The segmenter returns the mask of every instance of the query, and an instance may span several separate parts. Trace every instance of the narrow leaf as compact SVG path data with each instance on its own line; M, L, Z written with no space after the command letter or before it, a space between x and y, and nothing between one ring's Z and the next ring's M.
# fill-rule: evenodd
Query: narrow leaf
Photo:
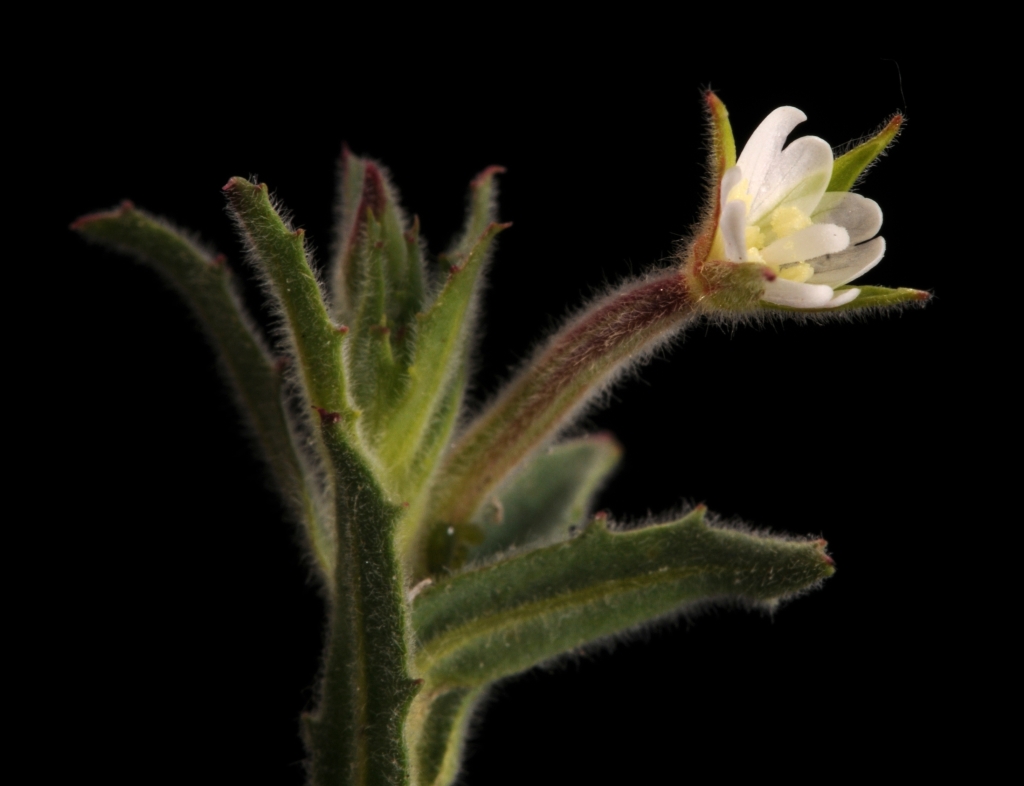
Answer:
M492 165L481 172L471 181L467 211L462 232L458 239L442 257L446 264L459 264L473 249L481 235L491 224L497 222L497 185L494 177L506 171L504 167Z
M415 786L447 786L453 782L459 770L467 731L474 709L483 693L484 689L456 688L435 695L430 698L419 724L414 723L414 752L416 764Z
M579 537L476 570L468 571L428 588L415 599L412 619L419 648L415 661L432 689L479 686L518 672L570 650L680 610L688 604L727 598L769 607L789 595L807 589L834 572L822 541L795 542L711 527L705 521L703 507L675 522L615 533L598 519Z
M846 192L852 189L865 171L885 150L895 139L900 132L904 119L902 114L896 114L880 131L844 154L835 159L830 182L826 190L830 192Z
M466 348L474 301L479 288L482 271L493 241L510 224L491 224L482 234L461 265L453 267L445 285L426 314L419 318L414 364L408 370L410 380L405 399L395 408L381 453L386 465L404 470L408 465L407 461L416 455L448 388L448 383L465 361Z
M422 308L424 295L423 268L418 246L418 223L410 230L398 203L397 191L390 183L383 169L374 162L357 157L345 148L342 155L340 192L339 228L336 241L338 247L331 277L336 315L350 322L359 310L364 288L374 286L361 263L367 259L362 247L365 243L368 223L371 219L379 224L378 237L386 284L384 298L388 326L394 331L404 330L402 335L408 335L417 312ZM410 248L410 231L415 242Z
M335 213L335 245L331 267L330 279L333 313L336 319L343 322L351 321L362 283L362 272L359 268L357 253L362 225L360 218L368 208L381 212L384 198L382 183L380 188L374 188L377 184L374 178L366 178L366 161L352 154L345 144L339 163L338 196Z
M411 460L422 452L422 444L436 419L437 412L450 388L451 381L466 362L468 340L474 319L474 305L495 237L511 225L494 223L495 199L494 175L505 170L491 166L472 181L470 202L463 237L454 247L450 261L454 262L444 285L425 314L420 315L417 321L414 360L408 371L409 383L403 400L399 403L389 421L387 440L380 449L384 463L400 476L413 469Z
M618 463L622 454L621 448L611 435L603 434L564 442L538 454L496 492L474 521L482 530L483 542L468 551L468 560L473 562L487 558L499 552L511 549L532 548L567 539L573 528L582 525L585 521L592 498Z
M192 309L213 346L224 373L287 505L304 525L317 564L327 584L333 583L334 561L333 523L327 520L310 471L294 444L293 437L281 400L281 376L243 308L226 265L165 222L150 215L126 202L117 210L85 216L71 226L86 238L131 256L157 271L179 292Z
M252 250L255 261L271 294L281 307L291 342L300 366L305 392L311 405L323 411L341 414L348 424L356 416L347 403L341 352L343 334L336 328L328 315L318 282L305 254L304 230L291 231L272 204L265 184L257 185L235 176L225 187L231 207Z
M361 290L357 313L349 336L351 361L349 365L352 395L365 414L364 426L372 435L381 428L382 422L400 392L401 376L394 360L391 342L391 330L387 314L388 277L383 227L370 212L366 221L365 232L360 241L357 253L364 273L364 284Z

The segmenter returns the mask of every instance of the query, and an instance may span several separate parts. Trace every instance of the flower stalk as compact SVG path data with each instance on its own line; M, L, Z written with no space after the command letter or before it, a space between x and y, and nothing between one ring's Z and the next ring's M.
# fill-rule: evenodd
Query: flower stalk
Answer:
M303 532L328 602L328 632L315 709L303 718L309 781L316 786L445 786L457 778L470 717L493 682L646 623L720 600L765 609L819 584L835 571L824 542L763 535L722 525L701 506L658 523L628 527L593 512L596 496L623 452L610 434L558 439L602 391L697 319L743 319L750 316L829 315L923 301L927 292L850 284L882 259L881 208L851 190L901 129L901 116L839 157L814 136L784 143L803 113L788 106L772 112L738 154L725 105L708 92L712 187L705 216L671 261L591 302L544 343L488 406L470 420L462 413L481 290L497 237L511 226L497 219L496 178L504 169L489 166L470 185L469 207L461 237L430 266L418 219L408 219L384 168L345 149L340 166L338 228L325 286L306 248L305 232L284 219L266 186L235 177L225 187L228 204L277 318L272 351L239 304L226 264L166 223L130 206L82 217L71 226L85 237L137 258L175 285L203 325L274 481Z

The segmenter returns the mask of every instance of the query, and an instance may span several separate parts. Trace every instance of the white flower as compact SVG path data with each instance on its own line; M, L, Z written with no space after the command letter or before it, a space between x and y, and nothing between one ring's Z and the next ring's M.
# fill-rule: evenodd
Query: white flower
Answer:
M776 277L765 285L764 301L793 308L831 308L849 303L861 293L857 288L835 293L834 288L854 280L877 264L885 253L885 239L875 236L882 224L882 213L876 202L853 193L826 192L832 174L833 160L831 147L819 137L805 136L782 148L791 131L807 117L794 107L781 107L773 111L752 134L734 166L724 173L721 185L721 213L713 251L718 258L736 262L758 262L774 270Z

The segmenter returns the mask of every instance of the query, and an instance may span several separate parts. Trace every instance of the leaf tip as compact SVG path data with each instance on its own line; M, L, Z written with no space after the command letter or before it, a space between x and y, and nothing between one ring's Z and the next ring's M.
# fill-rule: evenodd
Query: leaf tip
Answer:
M73 221L68 228L75 231L82 231L90 224L100 220L119 218L136 209L133 202L129 200L123 200L117 208L113 210L103 211L98 211L81 216Z
M828 543L825 539L820 538L812 542L817 546L819 552L826 564L833 567L835 566L835 561L826 551Z
M477 189L484 185L496 175L503 174L507 171L505 167L498 165L492 165L487 167L476 176L470 183L471 188Z

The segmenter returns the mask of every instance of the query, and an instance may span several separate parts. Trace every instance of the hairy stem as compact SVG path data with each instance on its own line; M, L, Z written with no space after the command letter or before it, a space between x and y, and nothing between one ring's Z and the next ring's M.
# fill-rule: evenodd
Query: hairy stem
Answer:
M394 529L402 510L388 501L369 468L347 441L338 415L322 414L322 432L335 476L339 552L337 557L336 592L332 605L328 646L322 678L320 708L306 720L306 736L311 755L312 782L317 786L389 786L408 783L408 761L403 732L405 719L419 683L409 677L406 638L406 606L400 572L394 550Z
M682 275L675 269L629 286L600 301L550 340L537 357L455 444L442 471L438 492L434 498L431 520L449 525L467 522L489 493L523 458L548 440L629 361L648 352L694 315L695 308Z

